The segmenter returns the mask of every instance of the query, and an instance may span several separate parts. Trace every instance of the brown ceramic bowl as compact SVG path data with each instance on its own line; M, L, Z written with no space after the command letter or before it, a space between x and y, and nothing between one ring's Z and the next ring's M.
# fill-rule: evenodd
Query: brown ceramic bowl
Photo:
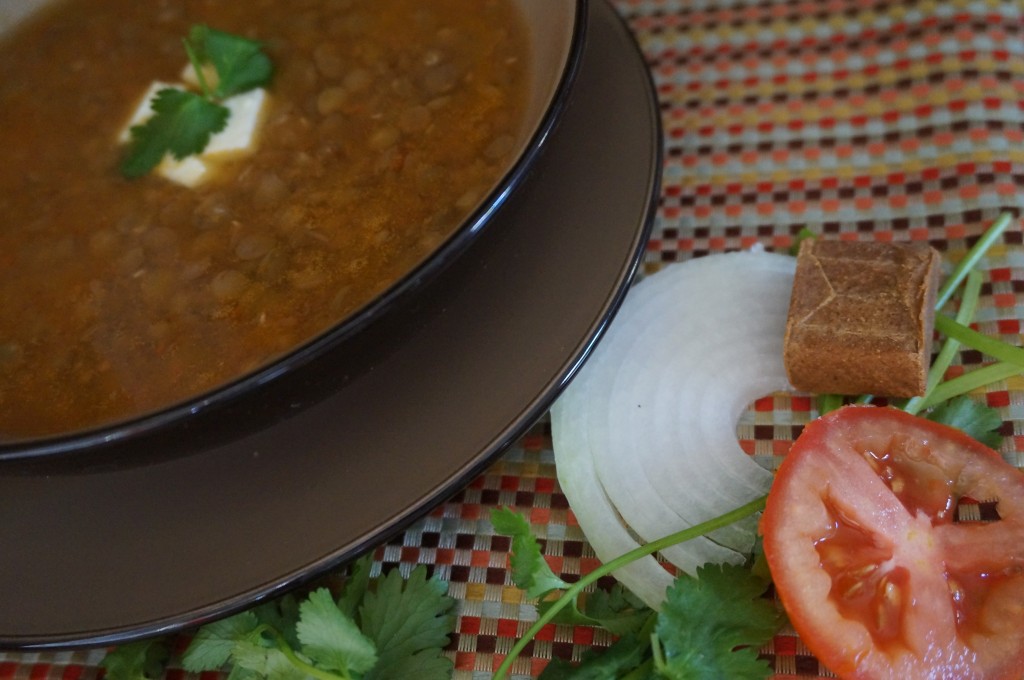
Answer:
M166 441L174 441L174 431L188 430L184 451L200 449L203 442L264 425L292 412L295 397L282 398L274 389L282 377L303 369L317 374L316 363L329 360L344 342L387 314L401 314L399 303L413 295L462 254L490 222L496 210L513 194L545 148L545 143L566 106L583 47L585 23L585 0L513 0L530 30L530 84L525 116L507 166L482 198L433 250L382 289L380 293L342 318L337 323L264 364L208 391L169 403L156 410L127 414L124 418L78 430L17 439L0 433L0 461L89 451L95 453L123 440L155 435ZM50 0L16 0L0 5L0 34L47 4ZM301 401L308 405L334 389L329 384L306 390ZM262 415L258 423L236 414L246 410L242 403L257 404ZM202 414L217 412L217 418L196 418ZM227 414L225 408L234 404L236 416ZM213 432L202 424L216 422Z

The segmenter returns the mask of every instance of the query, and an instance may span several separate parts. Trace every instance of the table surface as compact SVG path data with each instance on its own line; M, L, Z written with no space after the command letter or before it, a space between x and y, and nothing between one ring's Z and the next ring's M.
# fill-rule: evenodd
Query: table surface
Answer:
M612 0L643 50L658 90L665 135L664 177L654 230L641 267L643 275L695 256L760 245L785 250L804 227L836 239L889 241L924 240L953 257L963 252L1000 212L1020 213L1024 192L1024 1L996 0ZM505 505L526 513L553 569L570 581L598 564L558 487L546 417L470 485L374 554L377 568L428 566L448 583L460 609L456 633L448 650L458 680L486 679L537 614L512 583L508 565L509 539L495 534L488 520L489 509ZM1024 315L1024 252L1017 222L990 252L977 319L979 329L1019 345ZM816 414L805 395L768 395L743 416L737 430L742 447L754 456L783 456L802 426ZM0 680L86 680L98 677L104 649L0 655ZM548 626L513 667L513 678L536 677L551 657L576 658L590 647L608 645L608 635L586 627ZM1002 413L1005 459L1024 468L1024 378L993 384L980 396ZM780 678L831 677L789 629L762 650ZM970 370L987 359L965 350L950 371ZM168 678L185 675L172 665Z

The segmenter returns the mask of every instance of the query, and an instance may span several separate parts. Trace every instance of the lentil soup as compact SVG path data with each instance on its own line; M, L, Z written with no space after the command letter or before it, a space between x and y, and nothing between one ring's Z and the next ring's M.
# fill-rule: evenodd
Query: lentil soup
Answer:
M462 222L510 166L520 145L529 72L527 28L509 0L254 0L243 3L209 0L64 0L20 26L0 44L0 147L4 154L0 179L0 442L71 432L144 414L216 388L308 341L359 309L422 261ZM181 40L197 22L262 42L276 69L253 153L225 164L214 178L190 189L153 174L130 181L117 172L125 150L115 139L152 81L175 82L186 62Z

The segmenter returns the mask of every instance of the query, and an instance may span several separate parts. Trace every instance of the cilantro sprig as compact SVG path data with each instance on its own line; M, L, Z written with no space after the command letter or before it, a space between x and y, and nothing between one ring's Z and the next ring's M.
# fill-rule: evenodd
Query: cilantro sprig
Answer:
M370 558L362 558L355 563L340 595L336 598L326 587L314 590L301 600L290 595L201 627L180 658L181 667L193 673L228 670L228 680L308 680L404 680L413 676L425 680L440 680L452 677L452 661L442 654L455 627L455 601L448 595L446 582L427 577L425 567L419 565L405 580L396 569L380 577L370 578ZM127 644L112 650L101 662L111 680L154 680L161 677L170 659L166 640L158 639Z
M205 96L223 99L266 85L273 75L273 66L268 56L263 52L261 43L202 25L192 26L185 43L187 52L199 79ZM205 79L202 68L203 64L212 64L217 75L217 83L210 91L210 84L204 84Z
M170 650L165 640L157 639L138 641L122 645L108 652L100 663L101 667L105 669L105 679L110 680L155 680L163 676L170 656Z
M493 510L490 518L497 531L513 536L513 578L518 587L541 598L557 593L557 599L541 602L538 619L515 645L494 674L494 680L506 678L515 659L548 623L584 623L601 626L621 637L604 652L588 654L577 667L562 661L553 661L540 676L544 680L632 677L762 679L772 672L767 663L757 658L757 649L770 640L783 623L782 613L770 602L762 598L769 584L762 572L739 565L708 565L698 570L697 576L680 575L669 589L661 612L655 613L621 590L601 597L597 590L580 611L578 601L585 589L626 564L682 542L702 536L761 511L766 499L762 497L716 518L646 544L604 564L564 588L547 565L525 519L514 520L510 509ZM551 584L551 589L537 588L540 583ZM614 628L626 620L631 625Z
M212 136L226 127L231 112L222 102L229 97L266 85L273 75L272 63L258 42L200 25L192 27L183 44L200 86L199 92L164 87L156 93L151 106L153 114L145 123L131 127L131 147L121 166L121 173L128 178L138 178L150 172L168 153L178 160L204 151ZM206 65L212 66L215 82L209 83Z
M784 617L774 603L764 598L769 583L743 565L725 564L709 564L697 569L696 578L682 573L667 592L653 640L655 667L665 678L762 678L772 673L769 664L758 656L759 648L772 639L781 626Z

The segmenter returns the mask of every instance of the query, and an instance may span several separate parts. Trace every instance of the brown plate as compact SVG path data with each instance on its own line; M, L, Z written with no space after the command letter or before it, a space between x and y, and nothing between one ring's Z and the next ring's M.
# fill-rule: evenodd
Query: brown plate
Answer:
M630 34L609 4L594 1L589 9L588 40L572 98L535 168L468 250L422 290L342 345L329 362L284 376L266 396L274 408L252 399L197 417L195 445L185 454L191 431L179 428L169 439L143 437L109 447L99 454L0 463L0 647L12 648L100 645L187 627L252 605L338 565L390 537L468 482L539 417L585 359L621 302L649 236L662 165L659 113L648 70ZM278 415L281 399L294 406L291 416Z

